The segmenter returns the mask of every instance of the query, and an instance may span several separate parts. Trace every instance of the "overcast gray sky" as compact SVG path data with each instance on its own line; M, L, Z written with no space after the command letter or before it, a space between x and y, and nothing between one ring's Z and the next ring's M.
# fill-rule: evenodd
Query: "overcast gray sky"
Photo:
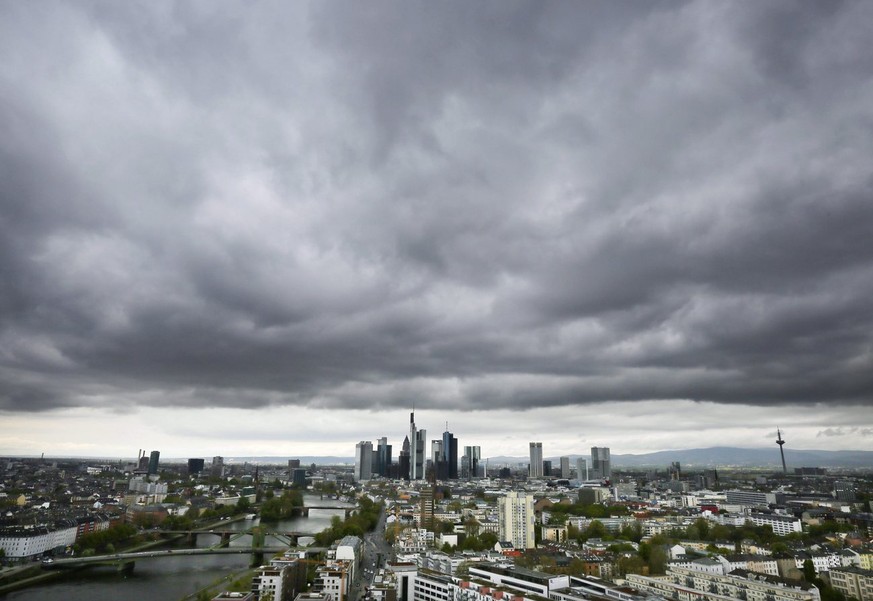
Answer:
M873 450L873 2L805 2L65 2L0 0L0 452L135 455L138 448L159 449L166 455L352 454L355 441L385 436L400 446L414 402L419 426L441 433L447 420L463 444L481 444L484 455L525 455L528 440L544 440L545 454L582 453L597 443L619 453L713 445L765 446L781 426L791 447Z

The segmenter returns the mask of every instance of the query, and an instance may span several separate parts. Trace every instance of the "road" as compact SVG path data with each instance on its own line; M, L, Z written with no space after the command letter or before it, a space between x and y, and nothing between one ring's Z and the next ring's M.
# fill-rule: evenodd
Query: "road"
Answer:
M366 597L367 588L371 586L376 572L379 568L384 566L386 562L393 559L393 552L392 547L385 539L385 525L386 515L383 507L376 526L373 531L365 534L362 547L362 561L350 591L350 601L359 601Z

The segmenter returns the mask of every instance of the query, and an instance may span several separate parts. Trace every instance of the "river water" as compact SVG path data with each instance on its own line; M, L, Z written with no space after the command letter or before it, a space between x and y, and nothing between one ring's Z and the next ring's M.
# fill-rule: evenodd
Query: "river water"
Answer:
M112 567L92 568L75 573L48 584L9 593L1 599L9 601L177 601L234 572L246 569L250 561L249 554L137 559L132 575L122 576ZM295 518L263 526L281 532L293 532L316 533L328 527L334 516L344 517L344 511L312 509L308 517ZM320 499L318 495L306 495L305 503L309 505L347 507L347 504L334 500ZM221 527L222 529L244 531L260 522L256 519L237 522ZM213 546L217 541L213 536L197 536L197 547ZM231 546L251 546L251 537L246 535L231 542ZM283 544L268 536L264 543L269 546Z

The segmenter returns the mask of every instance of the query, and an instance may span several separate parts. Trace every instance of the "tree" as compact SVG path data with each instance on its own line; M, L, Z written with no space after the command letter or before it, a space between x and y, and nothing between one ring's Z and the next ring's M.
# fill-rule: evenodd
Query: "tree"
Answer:
M441 520L434 520L434 530L435 534L449 534L453 533L454 529L454 525L452 522Z
M249 500L246 496L241 496L238 501L236 505L236 510L239 512L245 512L249 510L251 506L251 502Z
M465 533L469 536L474 536L478 534L480 525L478 521L474 516L470 515L464 521L464 525Z
M652 545L651 548L650 556L647 562L649 567L649 574L665 574L667 563L667 554L665 548L661 545Z
M455 572L455 576L463 580L469 578L469 568L472 562L466 561L462 561L458 566Z
M816 572L813 561L810 559L806 559L803 564L801 569L805 580L809 583L813 583L816 577Z
M625 577L628 573L639 574L645 574L646 570L645 562L638 556L621 556L616 564L616 567L619 577Z
M606 528L603 523L598 520L593 520L585 531L582 535L582 538L586 539L595 538L602 538L606 536L608 532Z
M303 506L303 498L301 493L296 490L286 490L280 498L274 498L268 499L261 505L261 519L264 521L275 521L292 517L296 509Z
M642 538L642 527L640 523L635 521L631 524L624 525L621 529L620 534L621 538L639 543Z
M577 540L580 536L580 531L578 527L573 523L569 523L567 527L567 534L568 540Z
M785 543L781 542L776 542L771 545L771 551L774 556L782 555L788 553L789 547Z

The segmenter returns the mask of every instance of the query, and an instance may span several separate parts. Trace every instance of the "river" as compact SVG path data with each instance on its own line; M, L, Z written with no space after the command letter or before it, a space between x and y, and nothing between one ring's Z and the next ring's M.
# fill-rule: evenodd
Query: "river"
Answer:
M92 568L75 573L48 584L9 593L1 599L5 601L176 601L236 571L243 570L249 565L250 555L242 554L189 557L169 557L137 560L133 573L128 576L120 575L114 568L106 567ZM344 517L344 511L312 509L309 516L280 521L276 524L265 524L265 528L280 531L294 531L314 534L328 527L333 516ZM334 500L320 499L318 495L305 495L306 505L347 507L350 505ZM259 519L231 523L222 529L244 531L258 524ZM197 547L209 547L217 542L208 536L198 536ZM250 545L251 541L248 535L232 541L231 546ZM267 537L265 544L283 544Z

